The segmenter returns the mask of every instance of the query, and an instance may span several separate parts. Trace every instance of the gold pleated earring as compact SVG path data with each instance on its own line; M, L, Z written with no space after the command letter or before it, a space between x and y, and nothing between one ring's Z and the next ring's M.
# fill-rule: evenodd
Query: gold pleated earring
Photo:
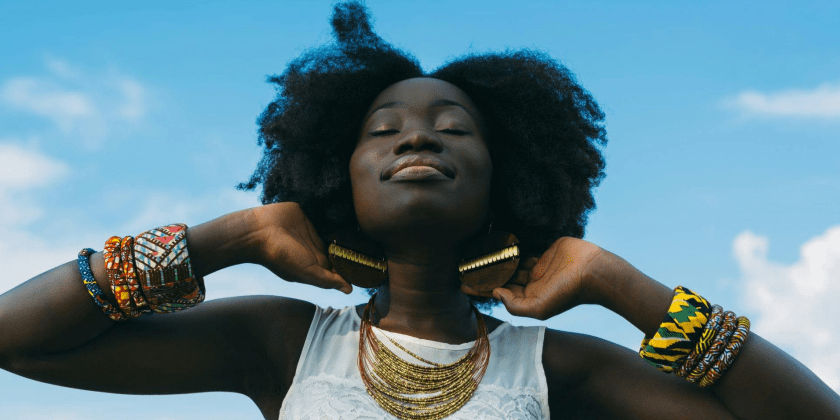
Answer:
M492 212L488 233L474 240L467 245L459 269L461 282L473 290L486 295L490 295L494 289L500 287L509 281L515 274L520 262L520 251L518 239L512 233L492 230Z
M329 238L328 257L335 271L352 285L364 288L376 288L385 282L388 278L387 269L387 263L382 246L361 232L360 228L348 228L337 231Z

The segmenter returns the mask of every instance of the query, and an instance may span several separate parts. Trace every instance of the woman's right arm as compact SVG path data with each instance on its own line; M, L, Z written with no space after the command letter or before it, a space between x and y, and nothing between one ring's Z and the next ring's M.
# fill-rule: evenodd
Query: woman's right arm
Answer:
M108 392L136 394L166 394L211 391L241 392L256 400L291 377L314 311L314 306L305 302L277 297L245 297L214 300L175 314L146 316L119 323L112 322L94 302L83 285L76 261L72 261L39 275L0 296L0 367L25 377L64 386ZM202 277L220 269L240 263L259 263L287 280L350 291L350 285L329 270L329 263L323 253L323 245L310 222L295 203L278 203L232 213L188 229L187 242L195 275ZM113 301L100 252L91 257L92 271L103 292Z

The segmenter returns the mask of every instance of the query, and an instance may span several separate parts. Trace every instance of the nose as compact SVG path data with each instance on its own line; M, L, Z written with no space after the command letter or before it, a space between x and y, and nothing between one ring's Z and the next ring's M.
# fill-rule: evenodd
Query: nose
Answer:
M438 153L442 152L443 148L443 144L437 135L426 130L415 130L410 132L395 142L393 150L395 155L399 155L408 151L420 151L427 150Z

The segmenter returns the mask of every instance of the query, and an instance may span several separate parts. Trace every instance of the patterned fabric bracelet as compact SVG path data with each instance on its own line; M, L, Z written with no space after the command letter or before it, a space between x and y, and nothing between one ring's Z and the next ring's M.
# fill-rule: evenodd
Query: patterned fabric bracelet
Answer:
M135 271L134 246L134 238L131 236L127 236L122 239L120 246L120 253L122 274L126 281L136 312L136 316L152 313L145 299Z
M135 317L139 315L133 307L130 293L128 285L122 271L121 256L121 240L119 236L111 236L105 243L103 250L103 254L107 276L111 285L112 292L121 311L130 317Z
M78 267L86 289L95 302L109 318L115 321L125 321L127 316L111 304L104 295L94 278L90 265L89 258L95 251L90 248L85 248L80 251L78 255Z
M153 312L162 314L175 312L193 307L202 302L206 296L203 280L195 277L191 267L186 240L187 225L181 224L173 224L146 231L136 236L134 246L135 264L139 281L147 302Z
M696 365L699 360L707 350L718 333L723 319L723 308L719 305L713 305L710 318L706 325L701 338L679 369L675 372L678 377L686 377Z
M737 328L731 338L729 343L721 354L716 364L710 368L698 385L701 387L705 387L713 385L733 363L744 343L749 333L750 323L748 319L742 316L737 319Z
M701 338L706 324L711 313L711 305L703 298L689 289L678 285L668 311L655 335L651 338L645 337L642 343L639 353L642 358L663 372L671 372L680 366L694 348L696 344Z
M702 357L697 365L686 378L689 382L696 383L704 376L707 371L718 359L720 354L728 343L736 327L735 314L731 311L727 311L724 316L724 320L721 328L713 343Z

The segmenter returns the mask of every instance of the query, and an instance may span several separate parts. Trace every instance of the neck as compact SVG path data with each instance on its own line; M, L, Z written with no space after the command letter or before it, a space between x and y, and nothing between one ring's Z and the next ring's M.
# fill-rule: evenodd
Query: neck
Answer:
M404 249L386 248L389 281L378 289L375 301L376 316L372 317L372 323L382 329L440 342L456 344L475 340L477 335L476 320L467 295L460 291L460 281L457 269L462 249L445 249L438 247Z

